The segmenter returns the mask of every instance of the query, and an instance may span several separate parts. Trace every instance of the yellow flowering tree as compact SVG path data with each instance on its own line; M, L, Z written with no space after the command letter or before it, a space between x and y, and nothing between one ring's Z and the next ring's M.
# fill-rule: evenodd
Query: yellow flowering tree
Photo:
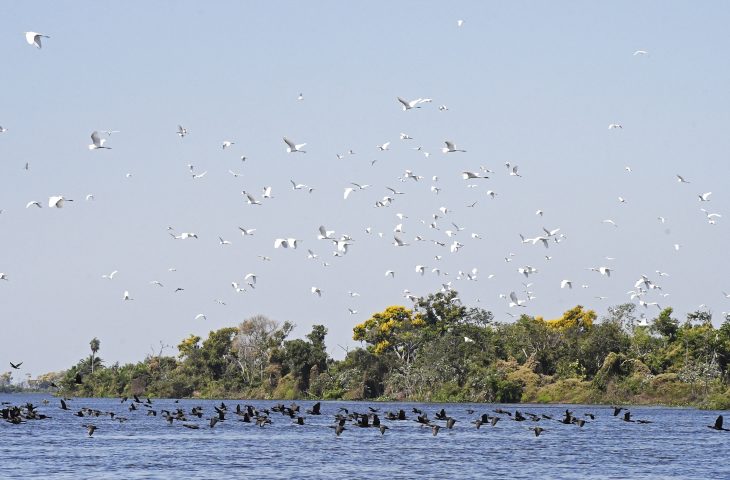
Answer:
M589 331L593 326L593 324L597 317L595 311L591 310L584 311L582 305L578 305L567 311L560 318L546 321L548 327L552 329L564 332L564 331L568 330Z
M388 306L383 312L373 314L371 318L362 323L355 326L353 330L353 339L370 344L373 352L377 355L392 353L402 362L410 365L415 359L418 349L425 340L426 324L421 316L402 306Z

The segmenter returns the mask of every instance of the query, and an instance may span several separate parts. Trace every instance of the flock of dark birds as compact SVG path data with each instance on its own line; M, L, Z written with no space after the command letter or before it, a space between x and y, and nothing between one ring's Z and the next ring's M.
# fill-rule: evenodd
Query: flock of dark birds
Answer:
M279 414L292 424L302 426L306 424L307 416L322 416L320 401L302 412L300 406L294 403L288 406L280 404L260 409L248 404L243 406L236 404L235 409L231 409L223 402L214 406L209 418L202 406L194 406L187 412L181 406L170 409L156 409L151 398L141 399L134 394L132 400L125 396L121 398L121 404L127 404L129 415L159 416L170 426L178 424L185 428L196 430L202 427L215 428L218 423L233 421L246 423L263 428L274 423L274 414ZM367 407L367 412L360 413L339 406L330 427L338 438L347 429L375 428L383 436L390 427L382 422L417 422L420 426L428 428L434 437L442 428L453 429L458 421L441 409L431 418L420 409L412 407L412 415L416 416L409 418L405 410L400 409L396 412L386 411L381 414L379 408ZM513 412L496 407L491 413L482 413L470 423L478 429L485 424L495 428L500 421L526 422L533 425L526 428L537 437L549 430L542 426L549 422L580 427L595 421L597 414L587 413L577 417L570 409L566 409L561 419L547 414L538 414L517 410ZM52 419L49 415L38 412L38 406L28 403L21 406L12 405L8 402L2 402L0 414L7 423L18 425L30 421ZM86 407L70 408L71 398L60 398L60 410L90 421L96 418L107 416L113 421L126 422L130 418L110 411L103 411ZM630 411L624 407L613 407L612 415L627 423L648 424L654 422L644 419L633 419ZM730 431L723 427L723 415L719 415L713 424L706 427L718 431ZM92 423L82 423L90 438L98 428ZM465 412L471 416L479 413L468 407ZM205 423L194 421L205 417ZM45 405L49 404L49 400L42 400ZM173 402L178 405L179 400Z

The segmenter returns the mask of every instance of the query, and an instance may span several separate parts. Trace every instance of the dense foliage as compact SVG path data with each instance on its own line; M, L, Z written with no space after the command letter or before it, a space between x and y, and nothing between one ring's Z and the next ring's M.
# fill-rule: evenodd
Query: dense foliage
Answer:
M717 408L730 406L729 374L730 348L730 322L726 319L719 329L712 326L710 313L700 311L689 314L683 323L673 317L671 307L661 311L653 321L639 321L633 303L611 307L607 315L599 320L595 312L578 305L552 321L525 315L510 323L496 322L489 311L463 306L453 290L417 299L412 307L390 306L353 328L354 339L363 342L361 347L348 351L343 361L329 358L325 347L326 327L316 324L304 339L289 339L293 324L280 324L263 316L251 317L237 326L211 331L205 340L193 334L179 343L177 357L153 354L136 364L106 366L96 354L100 346L98 339L91 340L91 354L67 371L38 378L40 387L56 382L64 393L88 396L144 395L170 397L324 398L502 402L572 402L692 404Z

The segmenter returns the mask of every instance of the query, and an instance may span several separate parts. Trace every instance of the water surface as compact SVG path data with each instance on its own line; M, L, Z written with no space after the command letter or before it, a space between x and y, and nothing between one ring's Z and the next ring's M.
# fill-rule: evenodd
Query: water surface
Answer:
M607 406L377 403L321 402L322 416L304 414L315 402L299 401L306 425L294 425L289 417L271 412L272 424L262 428L243 422L233 413L236 405L252 404L260 410L282 402L266 401L223 400L229 409L226 419L210 429L208 420L222 400L191 400L151 399L158 416L148 416L146 406L132 412L118 399L71 399L68 412L60 409L60 400L49 395L0 395L0 399L19 406L29 401L39 406L38 411L53 418L14 425L0 421L1 478L120 478L131 479L182 478L260 478L303 479L336 478L392 478L631 479L730 479L730 433L708 429L720 412L681 408L631 407L632 418L650 420L649 424L625 423ZM389 427L384 436L376 429L349 425L338 439L330 425L340 408L367 414L369 405L379 410L381 422ZM477 430L471 422L484 412L493 415L496 408L554 416L555 420L517 422L504 415L494 428L486 424ZM452 431L443 427L434 438L431 429L417 424L412 408L422 409L431 419L442 408L457 421ZM201 419L188 415L188 423L201 425L199 430L186 429L177 420L170 426L160 415L160 409L189 411L194 405L203 407L204 415ZM126 423L113 420L107 415L89 419L73 416L82 406L127 417ZM566 408L588 422L582 427L558 423ZM402 409L407 412L408 421L385 421L383 412ZM85 425L91 423L98 428L89 439ZM546 430L537 438L531 429L538 425ZM583 416L594 412L595 421Z

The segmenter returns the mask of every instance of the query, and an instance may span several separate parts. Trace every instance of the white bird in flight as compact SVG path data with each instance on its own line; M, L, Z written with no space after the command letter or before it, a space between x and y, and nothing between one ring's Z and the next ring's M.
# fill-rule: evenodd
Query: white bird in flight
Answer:
M700 201L701 201L705 202L710 201L709 198L712 193L713 192L706 192L698 195Z
M112 149L103 145L107 142L105 138L101 138L98 131L93 131L91 135L92 143L87 147L91 150L100 149Z
M253 205L262 205L260 201L256 200L253 196L245 191L240 192L246 197L247 201L248 204Z
M201 320L199 319L207 320L206 314L200 313L193 318L196 320Z
M52 208L62 208L66 200L67 201L74 201L71 199L67 199L62 196L50 196L48 202L48 206Z
M175 235L171 233L169 234L175 239L179 239L183 240L187 239L192 238L198 239L198 235L196 233L190 232L183 232L179 235Z
M462 177L464 180L475 179L487 179L490 177L483 176L478 173L469 171L463 171L462 173Z
M393 244L398 247L407 246L410 244L404 242L403 240L396 236L394 236L394 242Z
M109 274L103 274L102 277L103 278L107 279L112 280L114 277L118 272L116 269Z
M409 101L405 100L401 97L397 97L397 100L401 103L403 111L406 111L415 108L421 108L418 104L423 103L431 102L431 99L427 99L419 98Z
M229 147L235 144L235 142L226 140L227 141L223 141L222 145L222 149L224 150Z
M36 46L36 48L41 49L42 47L42 43L41 39L44 38L50 38L50 37L41 33L35 32L25 32L25 37L28 44Z
M318 229L319 233L320 232L317 238L321 240L325 239L334 240L333 236L335 232L334 230L330 231L326 230L327 229L323 226L325 225L320 225Z
M520 307L524 307L526 302L525 300L519 300L517 296L514 291L509 294L509 297L511 301L509 304L509 307L516 307L514 306Z
M442 147L442 152L444 153L465 152L467 151L462 149L457 149L455 148L455 144L451 141L445 141L445 147Z
M295 153L297 152L306 153L306 151L302 150L302 147L306 146L306 143L299 144L295 144L294 142L290 140L286 137L283 137L283 141L287 144L287 152L290 153Z
M130 296L129 292L128 291L124 291L123 296L123 300L127 301L129 300L133 300Z
M294 238L277 238L274 242L274 248L289 248L296 249L298 245L298 240Z
M188 132L187 128L183 127L182 125L178 125L178 129L176 133L181 137L179 138L184 138L188 133Z
M561 289L563 289L567 286L570 289L572 289L572 281L565 279L563 280L562 280L560 285Z
M27 203L25 208L28 208L32 206L35 206L39 208L42 208L42 205L37 201L31 201Z
M315 286L312 286L311 288L311 292L312 294L316 294L319 298L320 297L322 296L322 292L321 289Z
M597 272L601 274L602 275L610 277L611 273L613 270L611 268L602 266L600 267L591 267L589 270Z

